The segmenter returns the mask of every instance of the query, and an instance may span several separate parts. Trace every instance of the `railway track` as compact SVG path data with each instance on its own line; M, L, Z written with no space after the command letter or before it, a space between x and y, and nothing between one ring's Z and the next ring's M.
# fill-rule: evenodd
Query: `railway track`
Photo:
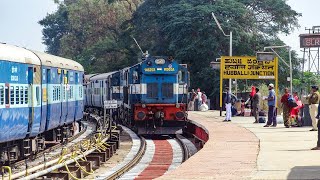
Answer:
M79 133L71 139L69 139L69 143L56 145L36 155L36 156L30 163L25 163L28 161L20 161L11 166L12 170L8 167L8 174L3 175L3 179L77 179L93 173L93 170L99 168L100 164L107 161L115 152L118 147L119 149L119 131L114 128L111 132L102 132L100 131L96 132L96 127L94 123L84 122L85 128ZM93 115L93 119L98 117Z
M43 153L46 159L39 157L36 160L32 161L33 165L26 168L21 167L16 169L11 176L5 176L4 179L73 179L79 179L92 174L100 165L108 160L115 152L119 145L119 131L114 130L111 135L103 135L99 133L93 135L95 127L85 123L87 129L73 138L74 140L66 146L61 145L61 151L52 149L56 146L49 149L53 151L50 156L44 152ZM181 135L169 136L139 137L128 128L122 127L131 137L133 144L131 149L124 161L106 173L94 175L95 179L153 179L159 177L168 172L177 168L182 163L191 156L198 150L193 143ZM20 164L23 162L17 162Z
M164 174L176 168L188 158L195 153L196 148L192 142L180 135L174 137L168 136L160 136L148 138L140 137L141 145L139 149L131 159L131 161L129 161L124 165L116 170L113 170L114 173L106 173L106 175L98 176L97 179L153 179L159 177Z

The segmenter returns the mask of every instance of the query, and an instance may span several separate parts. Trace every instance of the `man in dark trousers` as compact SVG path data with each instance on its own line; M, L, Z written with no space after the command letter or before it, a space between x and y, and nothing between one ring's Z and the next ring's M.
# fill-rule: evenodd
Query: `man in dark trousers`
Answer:
M255 119L255 122L253 123L259 123L259 113L261 108L260 107L261 93L260 95L259 88L257 88L255 89L256 93L253 95L252 100L252 105L253 115Z
M267 124L263 127L270 127L272 123L273 128L274 127L278 126L277 125L276 116L276 106L275 108L276 102L276 95L274 90L274 86L273 84L269 84L268 89L269 87L269 94L266 100L268 101L268 119Z

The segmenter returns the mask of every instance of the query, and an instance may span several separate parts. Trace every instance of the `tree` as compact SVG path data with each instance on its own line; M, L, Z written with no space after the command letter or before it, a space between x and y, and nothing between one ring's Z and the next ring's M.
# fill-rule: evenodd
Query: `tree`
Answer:
M47 46L47 52L77 60L85 66L87 72L106 72L115 70L127 66L130 62L128 58L130 51L126 50L122 36L123 32L121 28L122 23L130 19L132 14L136 9L141 0L116 0L112 1L100 0L70 0L62 2L57 2L59 5L58 11L49 15L39 22L44 26L43 35L44 33L44 41ZM62 33L55 29L63 29ZM60 21L60 19L64 19L64 21Z
M43 20L39 21L39 24L43 26L43 37L44 43L47 47L47 52L51 54L58 55L60 54L61 46L61 39L71 30L69 29L68 12L67 7L61 4L60 4L57 11L55 13L47 15Z
M151 0L146 0L136 11L130 23L130 32L139 39L142 47L154 54L174 54L176 58L182 63L188 63L192 75L191 80L193 87L199 87L212 94L216 93L217 84L205 83L202 82L216 82L217 76L208 78L212 74L209 66L209 62L222 55L228 55L229 45L228 37L224 37L212 18L211 12L215 13L225 31L234 31L233 47L234 55L255 55L256 51L263 49L264 46L273 45L279 42L283 44L276 35L281 32L288 33L294 28L298 26L297 19L299 15L296 11L292 10L283 0L267 0L265 1L253 0L175 0L177 1L164 0L155 1Z

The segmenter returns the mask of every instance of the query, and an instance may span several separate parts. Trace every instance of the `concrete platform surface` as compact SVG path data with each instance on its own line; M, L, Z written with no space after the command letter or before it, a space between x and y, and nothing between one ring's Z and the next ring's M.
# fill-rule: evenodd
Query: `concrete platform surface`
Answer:
M209 133L209 140L201 150L181 165L175 170L168 173L157 179L184 179L182 180L191 179L219 179L223 180L228 179L251 179L255 173L256 170L257 158L259 147L259 140L252 132L236 124L230 123L222 123L220 117L215 116L213 112L193 112L189 113L189 119L190 119L205 127Z
M253 117L233 117L231 122L221 122L225 117L220 117L218 111L209 111L207 112L189 112L189 118L201 124L207 128L209 132L209 140L201 151L200 151L175 170L163 176L159 179L277 179L320 179L320 151L311 151L310 149L316 145L317 137L317 132L310 132L311 127L293 128L285 128L282 123L275 127L264 128L264 124L253 124Z

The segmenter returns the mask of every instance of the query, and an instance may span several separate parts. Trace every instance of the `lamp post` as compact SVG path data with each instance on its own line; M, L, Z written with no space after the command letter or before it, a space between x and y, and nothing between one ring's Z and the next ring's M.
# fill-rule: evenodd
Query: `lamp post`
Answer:
M229 35L228 35L225 33L216 17L212 11L212 15L217 25L222 32L224 36L225 36L230 38L229 45L229 56L232 56L232 32L231 30ZM229 91L231 95L232 82L231 78L230 80L229 78ZM237 83L236 86L237 88Z
M292 66L291 51L291 47L289 46L267 46L269 47L264 47L264 50L269 49L275 54L279 57L280 61L281 59L283 63L288 67L289 67L290 71L290 92L293 93L293 89L292 80L293 82L292 75ZM289 52L289 64L286 62L285 61L274 49L278 49L276 48L286 48Z

